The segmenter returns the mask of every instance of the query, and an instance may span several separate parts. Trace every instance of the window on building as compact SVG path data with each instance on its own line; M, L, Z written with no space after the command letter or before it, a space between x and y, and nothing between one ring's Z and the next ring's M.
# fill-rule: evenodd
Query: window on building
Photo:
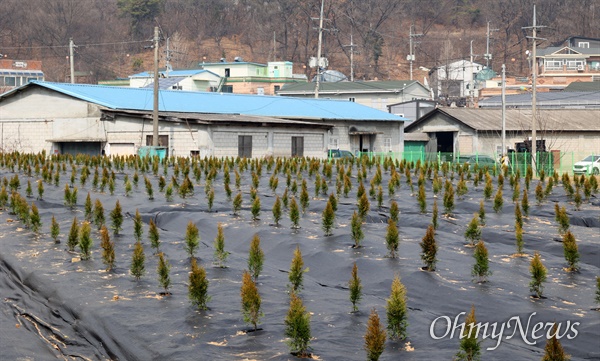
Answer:
M339 147L339 139L337 138L329 138L329 143L328 148L331 149L338 149Z
M583 48L589 48L589 42L578 42L578 47Z
M385 152L391 152L392 150L392 139L390 138L384 138L384 148Z
M14 77L5 77L4 80L4 85L9 86L16 86L16 78Z
M303 157L304 155L304 137L297 136L293 136L292 139L291 157Z
M158 144L158 146L163 147L168 147L168 135L159 135ZM146 146L152 146L153 140L153 135L147 135L146 138Z
M252 136L248 135L239 135L238 138L238 156L242 158L251 158L252 156Z
M226 93L233 93L233 86L231 85L223 85L221 89L221 92Z
M191 150L190 152L190 156L193 157L199 157L200 155L200 151L198 150Z
M230 68L225 68L225 77L230 77Z
M279 85L275 85L274 88L274 92L276 92L280 90L281 86Z
M348 100L351 102L355 102L355 97L350 97Z

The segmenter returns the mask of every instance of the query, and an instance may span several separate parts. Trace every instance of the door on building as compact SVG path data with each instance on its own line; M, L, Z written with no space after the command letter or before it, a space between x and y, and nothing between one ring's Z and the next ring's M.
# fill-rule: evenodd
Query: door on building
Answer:
M61 154L68 154L75 155L79 154L96 155L100 155L102 150L102 142L61 142L56 144L58 144L58 148Z
M294 157L303 157L304 155L304 137L294 136L293 136L291 140L292 140L291 151L291 156Z
M454 143L454 132L436 132L437 144L437 152L440 153L440 159L443 161L453 161Z
M248 135L239 135L238 138L238 156L242 158L251 158L252 156L252 136Z
M372 146L373 142L374 144L374 139L375 135L373 134L360 134L359 137L359 150L364 153L371 152L373 151Z

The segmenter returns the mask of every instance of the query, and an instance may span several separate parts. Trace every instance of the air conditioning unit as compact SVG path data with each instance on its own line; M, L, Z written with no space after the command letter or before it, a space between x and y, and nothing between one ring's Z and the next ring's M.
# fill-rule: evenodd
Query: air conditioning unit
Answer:
M578 71L583 71L584 69L584 65L578 65L577 68Z

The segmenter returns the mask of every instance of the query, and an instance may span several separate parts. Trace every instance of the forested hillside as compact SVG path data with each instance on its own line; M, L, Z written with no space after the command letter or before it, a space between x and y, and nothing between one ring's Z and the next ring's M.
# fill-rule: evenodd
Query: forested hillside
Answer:
M169 39L171 62L175 68L195 67L200 62L240 56L246 61L265 62L275 59L294 61L294 72L310 74L315 71L305 66L311 56L316 56L320 0L17 0L1 0L0 5L0 53L10 59L38 59L43 61L47 80L66 81L68 72L68 43L71 36L77 46L75 54L75 70L89 73L92 81L110 79L151 68L152 51L148 49L154 26L159 25L164 40ZM490 53L494 54L490 65L495 69L506 62L509 74L522 75L527 73L526 49L530 47L529 32L521 28L532 24L533 5L530 0L325 0L325 13L323 53L329 60L330 68L350 74L350 56L353 48L356 79L408 79L409 29L414 24L413 33L423 35L415 38L415 78L420 80L425 73L419 67L429 68L457 59L469 59L471 39L476 61L485 63L487 25L491 27ZM537 11L538 24L549 26L538 35L547 39L541 46L553 44L571 35L600 37L599 17L600 0L547 0L538 2ZM165 55L163 51L160 65L164 67ZM166 41L162 41L161 50L165 49Z

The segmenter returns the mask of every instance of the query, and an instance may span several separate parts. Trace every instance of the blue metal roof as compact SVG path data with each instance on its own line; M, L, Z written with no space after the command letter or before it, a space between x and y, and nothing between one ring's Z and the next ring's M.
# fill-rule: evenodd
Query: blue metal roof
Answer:
M264 116L295 119L329 119L352 120L403 121L405 118L352 102L323 99L312 99L288 97L201 92L159 90L159 110L170 112L219 114L234 114ZM39 86L112 109L151 111L153 107L153 89L61 83L35 81L0 96L0 100L9 94L29 86Z

